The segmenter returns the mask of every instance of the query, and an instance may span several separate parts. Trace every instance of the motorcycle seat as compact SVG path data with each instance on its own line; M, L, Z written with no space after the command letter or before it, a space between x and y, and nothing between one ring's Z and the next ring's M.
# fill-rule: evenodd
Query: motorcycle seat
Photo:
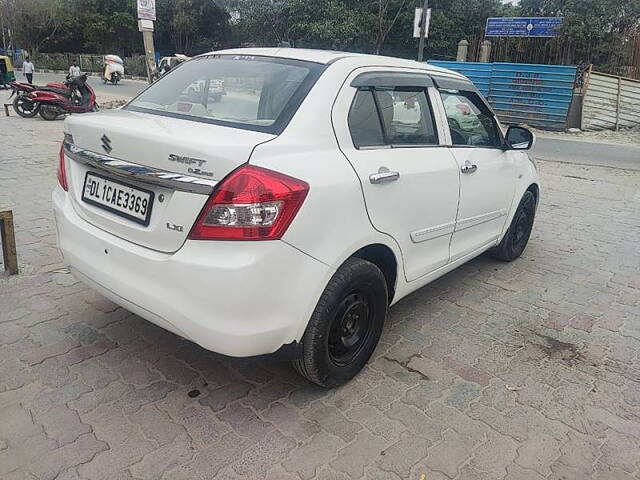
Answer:
M70 94L70 90L66 89L62 89L53 87L48 87L44 86L39 88L39 90L46 91L48 91L64 95L68 95Z

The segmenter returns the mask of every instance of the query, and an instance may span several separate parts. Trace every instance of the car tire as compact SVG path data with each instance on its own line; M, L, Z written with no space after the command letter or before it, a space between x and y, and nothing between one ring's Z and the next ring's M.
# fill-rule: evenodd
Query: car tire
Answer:
M388 297L386 280L379 268L370 262L356 258L349 258L335 273L324 290L310 319L301 341L299 357L292 362L297 371L313 383L327 388L336 387L349 381L363 368L376 348L383 328L388 307Z
M520 202L510 225L504 237L498 246L488 252L495 258L502 261L509 262L518 258L523 252L528 242L532 230L536 208L536 201L535 197L531 191L526 191L523 196Z
M47 105L41 105L39 112L40 116L44 119L48 121L53 121L57 119L60 114L59 110L56 107Z

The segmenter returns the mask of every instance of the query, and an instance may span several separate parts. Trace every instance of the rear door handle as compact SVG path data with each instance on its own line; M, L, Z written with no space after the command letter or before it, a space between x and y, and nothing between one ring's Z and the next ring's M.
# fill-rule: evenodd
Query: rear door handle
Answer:
M461 168L461 172L466 174L473 173L477 170L477 165L473 164L466 160L465 164L463 164Z
M379 184L392 182L398 180L400 176L400 173L396 171L390 171L385 167L381 167L378 172L379 173L370 174L369 179L371 184Z

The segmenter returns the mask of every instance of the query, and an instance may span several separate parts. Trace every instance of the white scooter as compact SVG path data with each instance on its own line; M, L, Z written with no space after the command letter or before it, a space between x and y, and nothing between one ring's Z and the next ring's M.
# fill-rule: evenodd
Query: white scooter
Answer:
M119 81L123 78L124 74L124 69L123 62L122 58L116 55L106 55L104 59L104 64L103 79L104 83L110 82L114 85L117 85Z

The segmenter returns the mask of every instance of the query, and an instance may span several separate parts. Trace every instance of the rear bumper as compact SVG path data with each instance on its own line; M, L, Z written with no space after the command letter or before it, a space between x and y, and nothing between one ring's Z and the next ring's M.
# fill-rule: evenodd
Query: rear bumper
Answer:
M52 196L58 236L58 245L70 269L78 278L126 309L209 350L227 355L241 357L273 353L284 345L299 341L321 293L333 272L331 268L281 241L247 242L227 242L187 241L178 252L170 254L159 252L133 244L93 226L77 215L66 193L57 186Z

